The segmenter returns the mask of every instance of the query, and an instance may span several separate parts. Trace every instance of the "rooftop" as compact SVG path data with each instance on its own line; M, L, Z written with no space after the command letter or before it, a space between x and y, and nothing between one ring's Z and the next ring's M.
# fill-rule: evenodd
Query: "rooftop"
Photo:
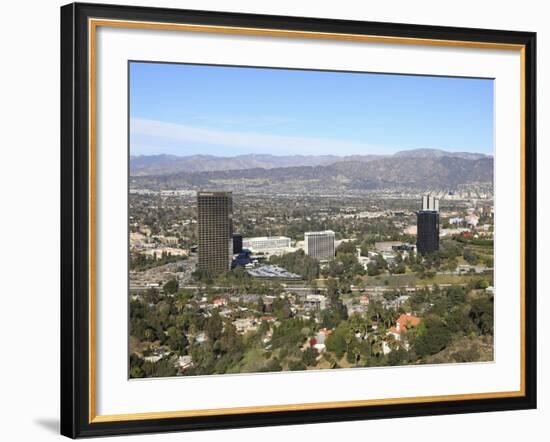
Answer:
M326 231L309 232L305 232L305 236L314 235L334 235L334 231L330 230L324 230Z
M222 191L199 191L198 193L197 191L197 196L231 196L232 194L232 192Z
M403 331L407 330L408 327L415 327L421 322L420 318L413 316L408 313L406 314L401 314L397 320L395 327L391 327L389 331L393 333L400 333Z
M302 278L301 276L290 272L283 268L276 265L268 265L256 268L247 270L250 275L254 277L273 278L298 279Z
M272 240L290 240L290 238L289 237L281 236L266 236L262 237L247 237L242 239L245 241L253 241Z

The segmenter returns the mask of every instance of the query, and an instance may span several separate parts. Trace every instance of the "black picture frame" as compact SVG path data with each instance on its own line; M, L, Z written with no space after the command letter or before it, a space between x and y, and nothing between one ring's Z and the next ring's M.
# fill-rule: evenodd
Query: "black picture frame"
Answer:
M157 8L72 3L61 8L61 324L61 434L72 438L124 434L246 427L448 414L536 408L536 114L536 33L523 32L324 19ZM89 369L89 283L90 247L88 236L90 221L89 154L87 149L89 137L88 19L93 18L170 23L180 23L262 29L275 29L324 33L335 33L520 45L524 46L525 115L524 224L525 251L524 255L525 325L524 339L525 385L523 396L415 403L252 413L209 416L90 422Z

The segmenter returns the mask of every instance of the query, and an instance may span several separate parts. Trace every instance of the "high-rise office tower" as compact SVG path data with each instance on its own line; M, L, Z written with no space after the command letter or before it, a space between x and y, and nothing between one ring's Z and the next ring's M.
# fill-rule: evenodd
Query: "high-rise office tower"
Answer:
M423 196L422 210L417 212L417 251L421 254L431 253L439 250L439 200L431 196Z
M334 232L330 230L315 232L305 232L305 253L310 256L320 261L332 260L335 255L335 236Z
M198 237L199 255L198 268L203 274L214 275L226 272L231 269L231 262L233 251L232 224L232 196L231 192L198 192L197 196L198 208Z
M238 254L242 252L243 250L243 238L242 234L236 233L235 232L232 236L233 240L233 254Z

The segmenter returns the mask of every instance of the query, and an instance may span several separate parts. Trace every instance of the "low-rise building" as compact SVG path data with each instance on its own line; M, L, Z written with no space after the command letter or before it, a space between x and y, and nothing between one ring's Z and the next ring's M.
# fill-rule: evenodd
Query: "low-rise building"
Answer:
M178 368L183 371L189 368L193 367L193 360L191 355L185 355L178 358L175 365L177 369Z
M248 274L253 277L275 279L301 279L301 276L294 273L290 272L283 268L276 265L265 265L260 267L252 268L247 269Z
M217 307L219 307L223 306L227 304L227 299L223 298L217 298L212 301L212 304Z
M313 340L314 344L313 347L318 350L319 353L323 352L326 348L326 339L331 335L331 331L326 329L327 328L321 328L316 334L314 338L313 337L311 342L310 340L310 346Z
M376 251L381 252L391 252L395 250L394 247L402 246L404 243L401 241L381 241L379 242L375 242L375 247Z
M233 321L233 325L235 326L237 333L242 334L244 334L250 331L256 331L258 326L258 324L255 318L240 318Z
M303 302L304 308L314 310L322 310L326 309L326 295L308 294Z
M260 237L242 238L242 248L250 250L255 253L274 254L281 254L287 252L291 247L291 240L289 237L281 236L272 236L268 237Z
M392 327L388 330L388 334L391 334L398 341L402 341L402 333L411 328L418 326L421 321L421 319L410 314L410 313L406 313L400 315L396 322L396 325Z
M158 247L160 248L149 249L144 251L143 253L148 256L154 257L156 259L160 259L163 255L168 256L188 256L188 250L170 247Z
M363 317L366 315L367 307L366 305L358 304L350 304L346 306L347 310L348 316L350 316L354 314L357 314Z

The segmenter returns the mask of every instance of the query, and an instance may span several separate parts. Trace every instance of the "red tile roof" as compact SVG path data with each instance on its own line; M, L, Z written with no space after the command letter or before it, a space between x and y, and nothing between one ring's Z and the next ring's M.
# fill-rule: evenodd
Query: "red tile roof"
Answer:
M392 327L388 330L393 333L400 333L405 330L409 327L414 327L418 325L421 321L421 319L417 317L413 316L409 314L401 314L399 318L397 319L396 323L396 327Z

